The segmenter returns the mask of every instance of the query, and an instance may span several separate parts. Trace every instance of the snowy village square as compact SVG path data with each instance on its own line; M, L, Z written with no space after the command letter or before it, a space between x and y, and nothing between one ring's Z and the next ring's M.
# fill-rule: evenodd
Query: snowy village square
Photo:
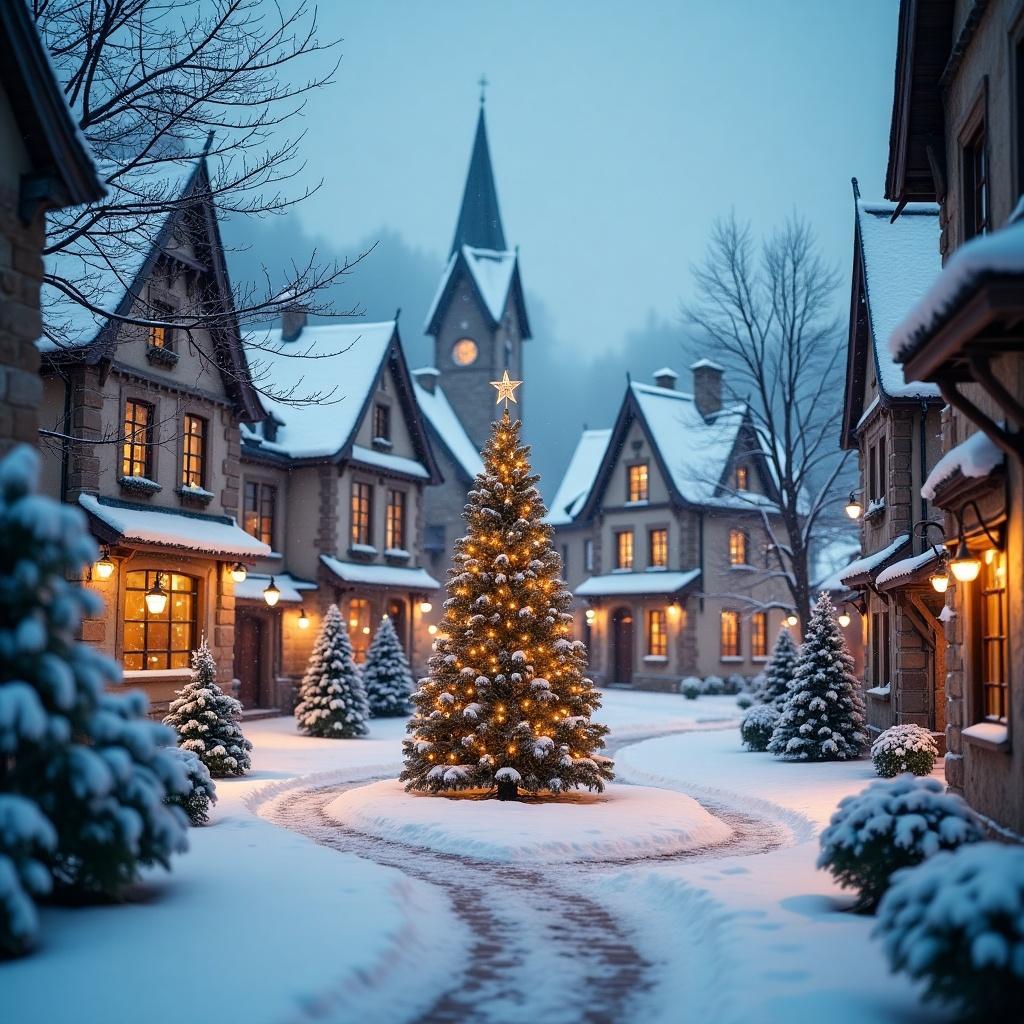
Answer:
M452 0L0 0L0 1024L903 1024L1024 1021L1024 0L529 0L505 5Z

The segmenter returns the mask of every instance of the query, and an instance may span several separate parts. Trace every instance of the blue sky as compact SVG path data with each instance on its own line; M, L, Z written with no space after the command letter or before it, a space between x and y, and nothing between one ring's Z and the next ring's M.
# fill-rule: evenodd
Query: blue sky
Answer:
M865 196L880 194L886 160L898 0L732 0L716 3L661 0L527 0L503 4L464 0L349 0L320 7L323 34L344 37L338 84L313 96L307 111L304 153L312 173L326 177L322 191L295 211L305 230L344 248L389 227L440 263L450 245L474 127L480 73L490 78L486 107L506 236L520 246L526 287L544 301L557 344L595 354L614 350L653 313L672 319L690 290L689 266L700 259L713 218L732 209L765 231L796 209L814 223L827 256L848 274L852 234L850 176L858 175ZM348 286L358 297L358 276Z

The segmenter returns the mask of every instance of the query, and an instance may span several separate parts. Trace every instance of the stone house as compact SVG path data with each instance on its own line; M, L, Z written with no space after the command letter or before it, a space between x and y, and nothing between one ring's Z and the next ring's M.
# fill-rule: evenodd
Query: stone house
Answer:
M946 778L951 789L962 794L997 827L1024 835L1024 567L1024 366L1020 329L1024 308L1024 225L1019 218L1024 181L1024 10L1016 0L903 2L900 11L896 78L886 195L901 208L909 201L938 202L941 229L938 246L944 266L924 295L905 312L887 342L907 381L936 385L945 404L942 416L942 455L922 487L922 495L944 512L950 579L943 616L946 633Z
M191 652L206 635L225 684L233 678L235 596L232 567L269 553L267 546L238 527L240 424L263 416L239 336L205 158L186 164L169 192L169 210L133 258L105 272L76 264L74 255L63 254L53 262L67 278L89 283L91 301L110 315L94 315L60 295L49 295L47 307L48 340L41 343L43 393L39 419L44 433L43 487L49 495L82 508L103 551L85 583L103 598L103 613L83 624L83 638L123 664L127 682L144 689L158 711L188 675ZM199 307L219 310L216 329L196 327L193 316ZM181 329L145 323L157 313L164 323L182 322Z
M377 624L385 613L392 619L415 671L424 668L432 637L425 617L440 586L423 565L424 497L427 488L442 482L401 345L397 323L307 324L301 310L286 311L282 329L251 333L247 339L248 360L258 380L274 381L274 393L262 398L268 414L260 423L244 427L241 454L241 518L244 529L265 543L267 551L236 590L235 657L242 701L251 707L291 708L295 684L305 669L322 615L331 603L337 603L347 619L357 662L362 662ZM296 399L314 397L307 382L316 379L319 401L294 403ZM279 591L272 605L267 598L268 587Z
M46 211L85 204L100 199L105 192L86 146L73 121L25 3L0 4L0 454L15 443L38 444L38 406L43 396L38 373L39 355L35 344L41 333L40 303Z
M940 410L943 403L934 384L905 382L885 343L909 303L924 293L938 271L938 207L934 204L910 203L894 222L895 203L863 201L854 179L854 247L845 395L841 436L841 447L858 452L859 486L847 508L861 519L860 555L838 574L841 584L858 592L866 642L865 699L869 726L874 735L896 724L918 724L943 737L945 724L944 626L938 619L944 600L930 583L941 552L941 530L923 526L934 514L919 490L940 454Z
M775 486L746 405L722 405L722 369L707 359L692 365L693 391L688 394L676 388L677 375L669 367L657 372L653 385L630 382L612 430L584 431L548 514L561 550L565 577L578 599L577 635L589 645L591 674L599 684L627 684L638 688L672 690L685 675L756 675L764 665L789 603L781 583L764 572L770 563L769 538L761 513L773 514Z

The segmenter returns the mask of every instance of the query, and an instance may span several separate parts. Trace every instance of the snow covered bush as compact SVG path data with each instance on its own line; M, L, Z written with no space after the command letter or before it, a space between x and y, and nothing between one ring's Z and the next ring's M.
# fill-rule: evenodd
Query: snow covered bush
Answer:
M732 673L724 681L723 692L728 695L736 695L747 689L748 682L747 678L737 673Z
M240 776L250 769L251 743L244 737L238 724L242 709L239 701L221 690L216 681L216 665L204 637L199 647L192 655L192 674L190 680L171 703L168 714L163 721L177 733L179 746L196 754L214 777Z
M704 678L702 686L702 692L709 695L722 695L725 691L725 682L720 676L714 675L710 675Z
M989 1021L1019 1021L1024 1003L1024 847L984 841L935 855L921 865L898 872L880 904L874 935L882 940L892 971L905 973L924 984L925 998L955 1007L966 1018Z
M328 609L324 619L299 690L299 700L294 713L301 731L311 736L334 738L349 738L367 735L367 721L370 712L363 683L353 657L351 642L342 616L337 606L332 604Z
M702 694L703 686L702 680L698 677L690 676L682 679L679 685L680 691L687 699L694 700Z
M17 447L0 462L0 795L36 809L16 814L21 822L32 822L10 849L5 849L0 917L0 935L25 935L25 904L11 885L12 861L19 864L20 891L26 895L44 890L41 872L28 863L45 865L56 887L81 894L117 897L146 864L168 865L172 854L186 849L187 820L179 808L167 806L164 799L180 781L179 767L170 749L174 734L146 718L146 698L138 692L115 694L107 690L121 681L119 666L76 639L84 617L101 613L102 599L74 582L98 556L79 510L35 494L39 457L30 448Z
M929 729L913 724L893 726L879 735L871 745L871 756L876 773L883 778L891 778L903 772L910 772L918 776L930 775L939 752Z
M759 752L765 751L767 747L779 718L779 714L773 705L766 704L752 706L744 716L740 724L741 737L748 750Z
M411 712L410 694L414 688L408 662L393 624L389 616L385 615L378 626L368 651L366 661L362 669L362 678L368 701L371 715L375 717L406 716Z
M33 897L45 895L51 890L52 882L46 863L56 847L57 835L49 821L34 802L18 796L0 794L0 957L22 955L35 944L38 930L38 917Z
M783 626L780 630L764 673L759 677L761 681L755 693L758 702L764 704L773 704L781 713L796 671L799 650L789 629Z
M979 841L985 837L980 821L962 798L945 792L939 780L904 774L893 780L877 780L861 792L842 799L820 839L819 868L827 869L844 887L856 889L859 894L857 909L873 910L887 889L894 872L920 863L940 851Z
M755 697L750 693L744 692L739 694L736 703L740 708L745 710L755 705Z
M828 594L823 592L813 607L804 644L800 650L794 677L779 720L768 747L769 752L788 760L822 761L860 758L866 744L864 709L859 682L853 674L853 662L835 618L834 608Z
M167 795L167 802L179 807L185 812L194 827L208 823L210 805L216 802L216 789L208 768L194 751L182 747L174 749L174 754L181 763L184 775L183 784Z

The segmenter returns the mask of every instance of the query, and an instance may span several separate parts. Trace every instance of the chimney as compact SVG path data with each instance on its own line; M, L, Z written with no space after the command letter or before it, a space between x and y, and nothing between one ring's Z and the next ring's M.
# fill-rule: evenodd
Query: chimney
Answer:
M307 323L307 313L306 308L296 301L292 300L281 308L281 323L282 341L292 342L298 339Z
M435 367L428 366L413 370L412 373L418 384L429 394L434 394L437 382L441 372Z
M675 389L678 378L678 374L672 369L666 366L654 372L654 380L657 387L671 390Z
M725 368L706 358L693 363L690 368L693 374L693 390L695 403L699 412L706 419L712 416L722 408L722 378Z

